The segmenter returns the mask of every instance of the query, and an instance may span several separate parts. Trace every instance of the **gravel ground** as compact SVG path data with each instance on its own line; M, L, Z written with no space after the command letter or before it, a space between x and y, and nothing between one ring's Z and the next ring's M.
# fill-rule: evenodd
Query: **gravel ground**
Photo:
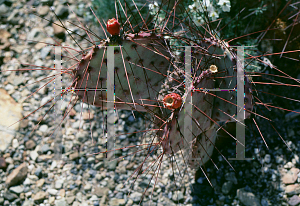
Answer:
M138 205L150 181L150 189L146 192L142 205L255 205L300 205L299 143L299 116L286 112L271 112L272 119L291 151L287 147L268 123L261 118L256 118L258 125L263 125L262 132L269 146L268 150L258 132L249 132L246 141L246 155L255 159L250 161L230 161L234 171L216 150L212 157L219 170L210 163L205 166L213 188L209 184L201 171L186 170L179 154L175 158L178 165L174 166L166 156L163 160L156 180L152 177L155 172L154 168L138 177L132 175L145 159L145 151L132 154L142 146L130 148L128 146L141 144L152 140L151 132L132 133L152 128L150 123L141 114L128 111L117 111L117 119L112 112L105 113L97 108L80 103L75 105L63 123L59 126L59 121L52 109L48 114L54 94L54 86L52 82L43 87L50 79L42 79L49 75L53 75L56 71L46 70L21 71L30 68L26 63L53 68L53 48L39 42L55 43L52 37L57 40L64 39L64 44L76 49L80 49L68 35L64 36L65 30L55 26L32 14L36 12L46 19L57 20L50 11L51 5L68 28L85 35L83 31L65 20L77 21L71 9L75 11L79 18L83 20L83 10L88 9L90 1L68 1L70 7L66 6L67 1L28 1L0 0L0 30L1 42L0 61L1 65L0 96L1 119L0 128L0 205L111 205ZM101 152L105 151L106 140L103 134L103 122L107 118L108 124L115 126L118 135L115 141L115 148L124 148L115 152L115 157L124 157L111 161L107 161L105 155ZM235 152L235 142L220 132L217 146L226 158L232 157ZM66 109L71 101L76 100L71 93L64 96L63 104ZM154 160L158 158L159 151L152 154L144 165L143 170ZM298 98L297 89L290 89L290 97ZM275 97L262 97L263 102L277 101ZM70 85L70 80L65 74L62 85ZM28 114L26 119L8 128L6 128ZM293 104L291 109L295 110L300 108L299 104ZM234 125L227 125L228 131L234 131ZM79 44L84 45L86 41L79 38ZM284 95L284 90L279 90L275 93ZM35 42L21 40L23 39L35 40ZM31 97L26 99L31 93L36 91ZM69 61L62 64L70 66Z

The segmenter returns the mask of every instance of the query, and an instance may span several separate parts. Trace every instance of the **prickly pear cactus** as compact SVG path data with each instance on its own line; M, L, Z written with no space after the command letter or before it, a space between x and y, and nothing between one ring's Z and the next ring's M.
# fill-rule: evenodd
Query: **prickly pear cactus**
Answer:
M135 110L141 112L150 112L156 118L155 125L158 129L157 136L164 154L173 155L182 149L190 167L195 168L205 164L211 157L215 144L219 122L230 121L235 121L234 117L237 111L236 98L236 91L229 91L236 88L236 56L234 50L229 48L227 43L212 37L189 43L198 46L193 49L192 58L192 70L190 86L185 87L185 80L184 62L169 46L166 39L162 34L141 32L137 34L125 34L121 36L116 35L96 46L86 55L82 59L74 73L73 85L79 98L85 102L106 109L106 93L98 89L105 89L107 78L107 61L114 61L115 83L115 108L120 109ZM246 77L245 91L246 95L246 107L247 111L252 111L252 96L249 82ZM114 59L107 59L107 47L111 45L120 45L114 49ZM173 94L181 98L176 108L171 108ZM227 91L208 91L215 88L222 89ZM184 109L190 104L191 111ZM245 117L250 117L248 112ZM171 102L163 102L167 99Z
M121 42L121 47L114 47L114 59L107 59L107 46L112 45L116 45L116 42L109 41L109 39L96 46L86 55L82 57L82 59L74 73L73 85L79 98L85 102L106 109L106 92L101 90L106 88L107 76L107 61L114 61L115 83L115 102L116 108L129 110L134 109L145 112L152 109L157 102L157 95L161 87L160 83L167 75L167 70L173 65L170 63L171 57L166 42L161 36L142 32L137 34L129 34L119 38Z
M182 109L170 115L172 120L167 123L161 136L165 139L162 142L165 153L170 154L178 152L180 149L184 150L190 167L196 168L204 164L209 160L215 146L215 142L217 137L217 131L220 122L236 121L234 117L237 112L236 97L236 91L208 91L215 88L225 90L231 90L236 88L236 56L233 49L229 49L228 44L222 41L213 38L209 38L199 42L199 46L194 52L192 57L194 60L193 64L195 68L192 76L194 76L191 87L184 89L184 72L181 70L173 71L166 80L163 86L161 97L169 91L177 92L184 96L192 92L192 111L186 111ZM246 76L245 79L245 109L251 112L253 107L252 100L251 86ZM192 120L191 124L184 124L186 115L191 116ZM185 130L189 130L192 126L192 133L188 136L183 135ZM248 118L251 114L245 111L245 117ZM200 91L201 88L207 89L207 91ZM184 106L191 103L186 101Z
M191 154L194 149L196 141L198 136L207 132L214 124L211 118L212 113L213 109L214 97L210 95L204 93L200 91L192 91L192 88L213 88L215 83L213 79L213 73L209 69L202 72L201 75L194 79L191 88L186 89L185 95L192 95L192 102L185 101L184 106L188 104L192 104L192 111L186 111L183 107L180 111L176 111L171 114L171 119L166 125L164 129L162 145L166 154L171 154L175 153L181 150L185 151L185 155L188 156L188 162L190 158L192 158ZM202 152L206 152L210 149L204 145ZM212 136L212 142L216 141L215 140L215 136ZM208 153L209 157L212 154L213 146L210 153ZM189 135L185 135L187 131L191 131Z

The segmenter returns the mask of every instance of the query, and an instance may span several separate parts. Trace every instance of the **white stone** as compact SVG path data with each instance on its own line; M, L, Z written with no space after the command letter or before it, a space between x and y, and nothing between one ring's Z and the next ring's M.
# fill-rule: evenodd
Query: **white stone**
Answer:
M55 161L53 161L50 167L50 170L55 170L53 169L57 166L57 162Z
M47 191L49 194L54 196L57 195L58 191L58 190L50 188L50 189L47 190Z
M35 161L39 155L37 152L38 151L30 151L30 158Z
M64 181L62 180L57 180L55 183L55 188L57 189L61 189L63 185Z
M19 143L17 139L13 139L12 143L12 147L16 149L17 148L19 147Z
M27 177L23 183L25 185L30 185L31 184L31 180L28 178Z
M266 154L264 158L264 160L268 165L271 161L271 156L268 154Z
M48 126L46 125L42 125L39 127L39 131L43 132L47 132L48 128Z

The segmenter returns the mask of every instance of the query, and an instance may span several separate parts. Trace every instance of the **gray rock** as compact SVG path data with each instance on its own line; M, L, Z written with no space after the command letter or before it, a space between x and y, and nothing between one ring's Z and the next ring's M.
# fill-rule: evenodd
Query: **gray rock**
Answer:
M40 191L38 192L34 195L34 196L33 200L38 203L44 202L43 201L46 197L46 193L44 191Z
M140 182L139 185L141 188L147 188L149 185L149 180L144 180Z
M18 23L20 19L20 17L23 13L18 9L14 9L9 16L8 15L7 21L12 24L18 24Z
M94 169L97 170L98 170L104 166L104 162L100 161L102 162L98 162L98 163L94 165Z
M233 184L231 181L227 181L229 182L225 182L222 186L222 193L224 194L228 194L232 188Z
M76 199L80 202L82 203L83 197L81 196L83 196L81 192L78 192L76 195Z
M3 193L4 200L5 199L11 201L12 201L18 198L19 197L15 194L9 191L7 191Z
M38 151L33 150L35 151L30 151L29 156L30 154L30 158L34 161L36 160L39 155L37 152Z
M100 181L101 179L102 181L102 177L103 178L101 174L96 174L95 176L96 180Z
M263 198L263 200L262 198L260 202L261 206L269 206L269 201L268 200Z
M237 184L237 180L234 172L230 172L225 174L225 178L227 181L231 181L232 183Z
M174 202L183 201L184 197L183 193L180 191L175 191L172 197L172 199Z
M41 167L38 167L35 171L34 173L37 177L41 178L42 174L42 170L43 171Z
M48 131L48 126L44 124L39 127L39 131L44 132L44 133Z
M120 206L125 205L125 200L123 199L111 198L109 201L109 205L112 206Z
M22 186L16 186L12 187L11 186L9 190L14 193L19 194L23 192L24 190L24 186L20 185Z
M35 148L36 144L33 140L29 139L31 140L26 141L25 146L26 149L31 150Z
M61 18L67 17L69 12L67 7L61 4L59 4L55 10L56 15Z
M114 160L110 161L105 161L105 167L109 170L115 170L117 166L118 162L118 160Z
M0 7L0 16L6 16L9 9L10 8L5 5L6 4L1 4Z
M14 162L12 158L11 157L7 157L5 160L6 163L9 164L13 164Z
M115 183L113 179L108 179L107 182L107 186L110 190L114 190L115 186Z
M95 157L89 157L87 160L88 164L89 162L90 164L95 162Z
M288 132L287 130L288 135L286 136L291 137L295 136L295 132L292 128L288 128Z
M41 148L42 153L46 154L47 152L51 150L48 144L44 144ZM47 128L48 128L48 127L47 126Z
M109 114L108 115L107 122L110 124L114 124L118 119L118 117L113 113Z
M171 199L172 199L172 191L169 191L168 194L168 198Z
M49 104L49 100L51 103L50 99L51 101L51 96L45 96L45 98L44 96L40 102L40 106L46 105Z
M50 167L50 170L54 170L57 166L57 161L53 161Z
M70 154L69 157L70 160L75 160L79 158L79 153L78 152L74 152Z
M34 181L37 181L39 178L35 175L28 175L28 178ZM49 174L51 175L51 173ZM49 177L51 178L51 176Z
M13 186L19 183L26 178L28 170L26 163L24 163L22 164L11 172L7 178L5 182L5 183L7 186L8 187Z
M121 140L123 140L127 138L127 136L125 135L120 135L118 138Z
M98 201L99 198L95 195L91 195L93 196L88 200L93 201Z
M64 180L56 180L55 183L55 189L61 189L63 186Z
M90 183L86 183L83 189L86 191L90 191L92 189L92 185Z
M133 122L135 121L134 117L132 115L128 117L128 121Z
M109 188L105 187L101 187L97 186L94 188L94 194L98 196L100 198L104 196L107 196L109 192Z
M11 173L9 172L15 168L16 167L12 164L9 164L7 168L8 173Z
M123 199L124 195L122 192L118 192L115 196L115 198L119 199Z
M269 206L269 201L267 199L263 198L262 200L261 198L261 205L264 206Z
M293 110L299 113L291 112L285 115L285 120L288 121L289 121L299 116L300 115L299 111L300 113L300 109L296 109L298 110Z
M44 59L51 53L49 52L53 49L49 46L44 47L42 48L40 57L43 59Z
M244 188L242 188L237 190L237 198L246 206L261 206L259 199L257 197L256 198L254 194L250 192L246 192Z
M49 194L54 196L57 195L58 191L58 190L51 188L50 187L47 191Z
M34 206L34 204L33 200L29 200L27 199L23 202L22 206Z
M24 77L21 75L15 75L13 78L12 84L15 86L18 86L24 83L25 81Z
M69 205L73 203L76 197L74 196L69 196L65 198L67 202Z
M76 136L77 140L80 142L85 142L89 137L89 136L87 132L83 132L81 131L77 133Z
M44 16L47 15L50 9L49 6L45 5L46 6L42 6L37 9L37 11L40 16Z
M72 206L81 206L81 203L77 201L73 202Z
M61 198L63 199L55 200L55 206L67 206L68 204L65 199L66 198Z
M281 164L283 162L283 158L279 156L276 156L276 162L277 164Z
M142 193L137 192L133 192L132 194L131 192L130 199L134 200L132 201L136 203L140 202L142 195Z
M27 38L29 41L30 43L30 40L35 41L41 41L43 37L42 31L41 28L35 27L37 28L34 28L28 33Z

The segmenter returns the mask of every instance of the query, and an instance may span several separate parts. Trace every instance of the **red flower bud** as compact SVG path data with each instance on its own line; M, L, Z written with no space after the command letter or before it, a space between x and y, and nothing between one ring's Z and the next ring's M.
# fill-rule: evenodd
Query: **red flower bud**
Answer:
M107 31L112 35L118 35L120 32L120 25L118 21L114 18L110 19L107 22Z
M175 93L171 93L171 94L166 95L163 100L163 103L168 109L173 110L171 109L176 109L180 107L182 103L182 100L180 95Z

